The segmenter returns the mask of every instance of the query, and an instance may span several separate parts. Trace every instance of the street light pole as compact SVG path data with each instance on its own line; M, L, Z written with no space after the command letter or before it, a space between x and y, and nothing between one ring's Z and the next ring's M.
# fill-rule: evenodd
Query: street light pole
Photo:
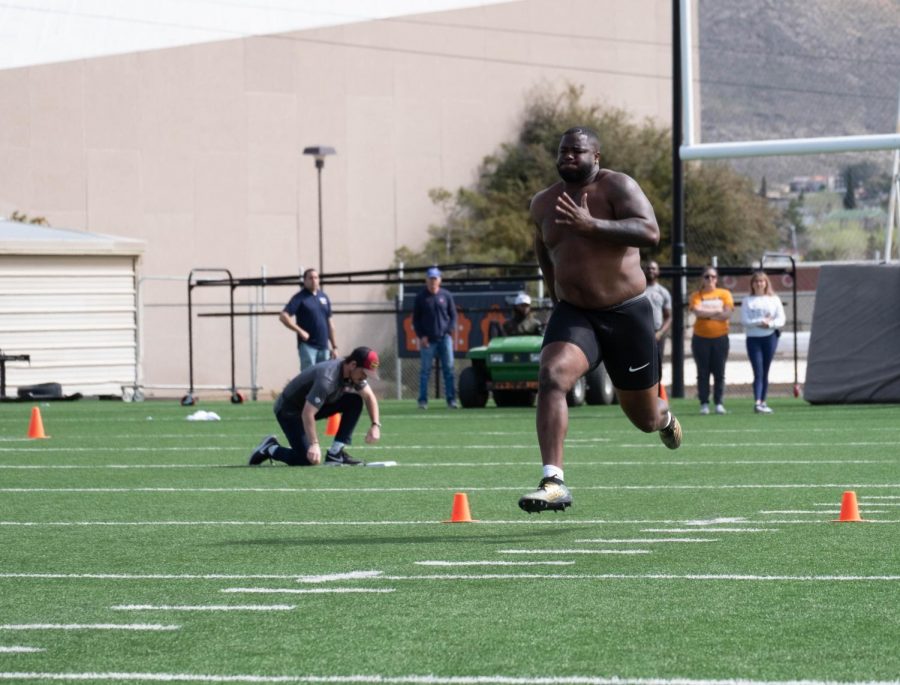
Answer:
M313 146L304 148L303 154L314 156L317 173L318 207L319 269L319 273L323 274L324 256L323 231L322 185L322 171L324 167L326 155L336 155L336 151L333 147L325 146Z

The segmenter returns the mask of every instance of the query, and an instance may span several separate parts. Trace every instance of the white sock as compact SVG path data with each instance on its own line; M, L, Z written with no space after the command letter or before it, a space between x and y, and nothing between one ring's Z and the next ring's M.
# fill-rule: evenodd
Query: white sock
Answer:
M664 427L664 428L660 430L664 430L670 427L673 419L671 412L669 412L671 411L667 412L668 417Z
M336 440L328 450L327 453L331 455L337 455L345 445L345 443Z
M563 470L557 467L550 465L543 465L543 478L554 477L560 480L564 480L563 475Z

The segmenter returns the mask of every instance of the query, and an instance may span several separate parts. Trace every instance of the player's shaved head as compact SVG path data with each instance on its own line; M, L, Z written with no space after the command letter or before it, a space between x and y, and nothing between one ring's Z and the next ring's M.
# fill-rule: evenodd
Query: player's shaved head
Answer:
M562 137L571 136L584 136L597 152L600 150L600 143L598 135L594 130L588 127L572 127L565 131Z

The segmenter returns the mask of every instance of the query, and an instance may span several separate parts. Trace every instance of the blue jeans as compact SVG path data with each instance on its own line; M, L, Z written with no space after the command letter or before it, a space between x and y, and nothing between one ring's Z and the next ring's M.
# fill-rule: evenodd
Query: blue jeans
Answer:
M767 395L769 370L778 344L778 338L774 333L766 336L747 336L746 341L746 346L754 377L753 384L754 397L755 401L765 402Z
M305 432L300 413L282 411L276 413L276 418L291 447L279 445L273 453L272 458L292 466L311 466L306 456L309 446L309 439ZM348 445L352 444L352 436L362 411L364 403L360 395L353 393L345 393L335 403L323 405L314 417L319 421L338 413L342 414L335 440Z
M300 342L298 348L301 371L320 362L329 360L331 355L328 348L321 348L310 345L304 342Z
M700 404L708 404L710 392L710 374L712 374L714 382L714 404L722 404L724 395L726 362L729 352L729 339L727 335L715 338L706 338L694 335L691 342L691 347L697 370L697 387Z
M437 341L431 340L429 346L420 349L420 357L421 361L419 394L418 401L426 404L428 400L428 384L435 356L439 358L443 374L445 389L445 398L448 403L454 403L456 398L454 386L454 362L451 336L447 334Z

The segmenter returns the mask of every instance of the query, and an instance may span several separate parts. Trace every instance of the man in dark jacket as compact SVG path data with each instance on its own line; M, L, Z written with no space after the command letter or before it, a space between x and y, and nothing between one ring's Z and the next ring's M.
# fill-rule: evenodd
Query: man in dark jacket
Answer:
M421 364L418 403L419 409L428 409L428 382L435 355L440 361L445 383L445 394L448 408L458 408L454 385L453 341L457 326L456 307L451 293L441 287L442 273L436 266L426 271L426 286L418 294L415 300L413 315L413 326L419 342Z

